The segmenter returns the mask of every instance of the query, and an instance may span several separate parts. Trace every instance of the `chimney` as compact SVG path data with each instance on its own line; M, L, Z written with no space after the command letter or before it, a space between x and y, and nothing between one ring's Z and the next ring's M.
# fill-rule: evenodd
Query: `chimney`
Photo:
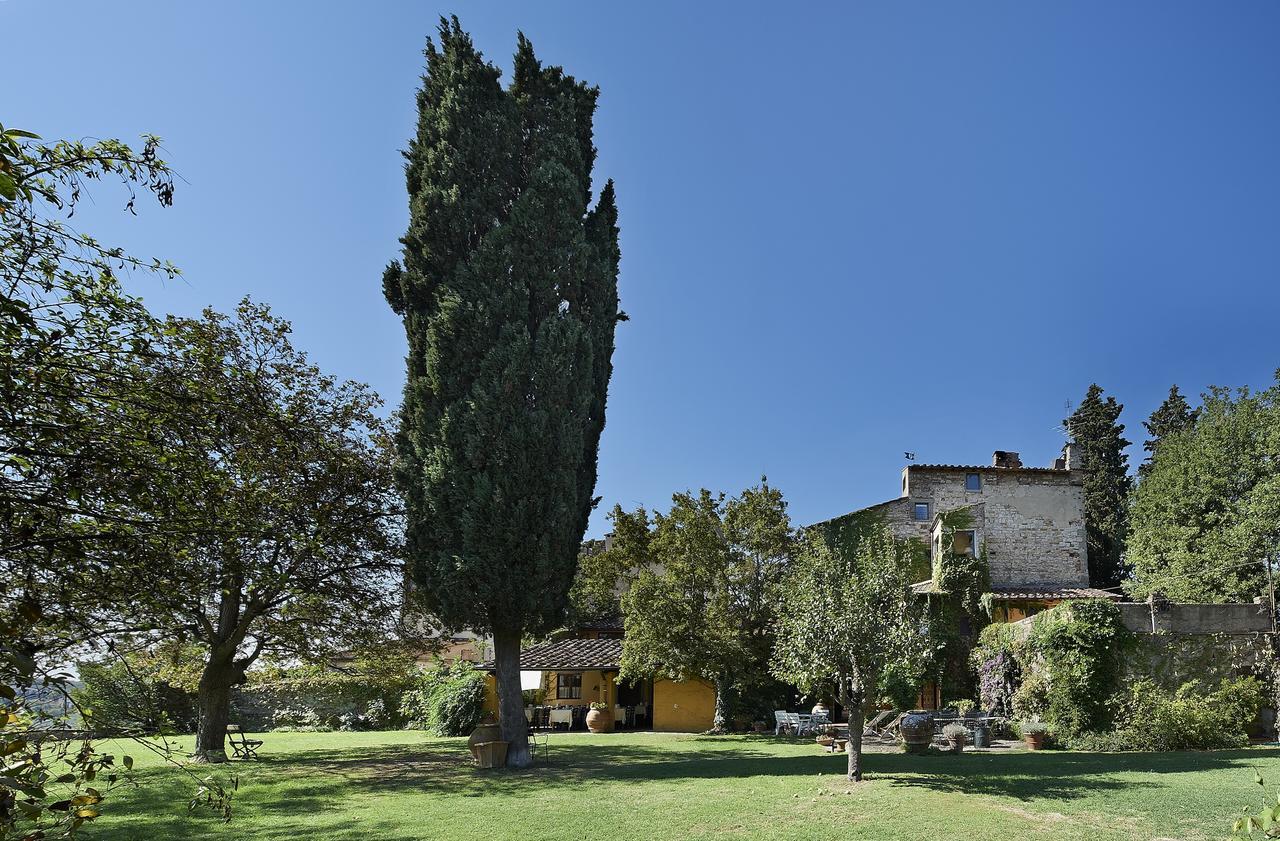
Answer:
M992 466L998 468L1015 469L1023 466L1018 452L1008 451L994 451L993 455Z
M1079 444L1074 442L1069 442L1064 446L1063 455L1064 467L1069 470L1082 470L1085 468L1083 447Z

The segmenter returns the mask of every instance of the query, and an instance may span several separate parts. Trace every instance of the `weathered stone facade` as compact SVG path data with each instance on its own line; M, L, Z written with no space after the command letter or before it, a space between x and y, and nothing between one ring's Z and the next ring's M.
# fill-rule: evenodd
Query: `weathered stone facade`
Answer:
M919 539L929 545L939 515L966 508L972 520L978 546L985 549L994 589L1089 588L1083 492L1084 472L1061 460L1051 468L1022 467L1016 453L999 451L990 466L940 465L909 465L902 470L901 497L863 510L880 515L899 537Z

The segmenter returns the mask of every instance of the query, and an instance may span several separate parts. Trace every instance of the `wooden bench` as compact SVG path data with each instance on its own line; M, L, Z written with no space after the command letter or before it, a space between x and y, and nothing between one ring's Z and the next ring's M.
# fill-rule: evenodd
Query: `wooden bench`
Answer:
M258 759L257 749L265 743L261 739L248 739L240 724L228 724L227 729L227 734L233 750L233 758L250 759Z

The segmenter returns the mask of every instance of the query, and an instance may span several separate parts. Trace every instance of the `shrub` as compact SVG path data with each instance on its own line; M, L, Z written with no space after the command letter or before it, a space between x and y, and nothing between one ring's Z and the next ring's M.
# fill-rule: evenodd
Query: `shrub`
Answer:
M151 735L193 731L197 717L195 696L158 678L146 666L144 658L129 655L131 662L127 664L119 659L104 663L78 663L82 685L72 693L79 707L92 712L85 721L85 726L96 731L118 732L122 731L139 732Z
M471 663L459 660L452 663L438 663L422 671L415 687L405 692L402 698L400 713L414 725L424 727L442 736L467 735L480 723L485 695L485 682L483 674L475 669Z
M889 665L882 675L879 687L880 693L879 702L898 710L909 710L916 706L921 684L921 670L920 666L899 661Z
M1198 750L1242 747L1248 744L1247 732L1263 702L1263 691L1260 683L1253 677L1222 680L1217 689L1210 692L1198 681L1188 682L1172 693L1147 680L1138 680L1131 686L1129 696L1121 703L1116 729L1100 734L1084 734L1071 740L1070 747L1078 749L1109 751L1122 750L1145 751Z
M324 721L314 708L307 707L285 707L272 711L272 729L279 732L330 732L333 728Z
M1040 736L1047 735L1049 728L1045 723L1037 720L1022 720L1017 722L1014 727L1017 735L1021 738Z
M963 725L956 723L952 723L945 726L942 731L942 735L949 741L961 740L968 741L968 731Z
M969 699L958 699L948 702L945 706L955 709L958 715L963 717L975 708L975 702Z
M1013 694L1010 700L1011 709L1015 717L1022 720L1038 720L1042 718L1049 705L1049 683L1043 675L1034 673L1027 677Z
M1027 648L1042 664L1046 683L1043 709L1035 710L1040 698L1022 697L1024 711L1017 710L1019 699L1030 680L1015 694L1015 713L1036 712L1056 739L1067 742L1085 733L1103 730L1110 726L1112 712L1108 704L1119 683L1122 651L1131 636L1121 623L1119 607L1103 599L1074 601L1039 614L1033 620Z

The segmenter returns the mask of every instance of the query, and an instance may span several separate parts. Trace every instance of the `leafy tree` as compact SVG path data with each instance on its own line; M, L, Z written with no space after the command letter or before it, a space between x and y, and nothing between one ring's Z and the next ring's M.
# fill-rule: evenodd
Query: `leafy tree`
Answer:
M763 482L728 500L707 490L674 495L670 512L652 515L652 529L644 529L649 516L643 507L630 515L615 509L614 547L635 557L634 577L622 598L625 632L620 675L631 678L665 676L674 679L700 678L714 685L716 697L713 731L727 730L736 690L756 684L766 675L776 607L793 537L782 494Z
M905 541L896 540L886 525L872 528L847 551L834 551L820 536L806 532L778 609L777 639L772 668L777 677L807 689L834 681L840 702L849 712L848 777L860 781L864 704L877 699L881 681L890 670L904 664L908 667L929 657L931 650L921 600L914 596L907 571L912 563L911 549Z
M144 539L167 525L138 516L130 503L137 490L166 469L147 445L152 427L151 398L129 369L155 335L156 323L138 300L123 293L118 275L132 271L172 277L179 273L170 263L134 257L69 226L59 217L72 215L91 184L116 179L128 196L125 207L131 211L140 193L150 193L163 207L173 203L173 174L159 155L159 139L147 136L140 151L117 140L43 143L31 132L0 126L0 339L6 351L0 355L0 755L5 756L5 773L0 783L0 836L20 838L68 837L97 816L110 790L133 761L100 752L92 739L45 744L28 738L31 729L68 727L74 705L68 691L69 675L47 664L65 661L66 648L95 637L121 594L110 571L126 563L145 565ZM197 797L230 817L230 793L213 778L206 778ZM136 746L169 757L165 745L135 738ZM43 695L61 703L49 707L35 701Z
M503 739L509 740L508 765L523 766L530 762L519 677L519 649L523 634L545 632L562 624L579 548L591 510L617 320L618 228L613 186L608 183L591 209L592 123L598 92L555 67L542 67L524 35L519 36L513 83L503 90L497 68L484 60L454 17L439 28L439 45L428 40L426 73L418 96L419 128L405 157L411 217L403 242L403 262L390 264L382 279L387 300L404 321L409 347L397 476L406 502L411 573L427 608L448 625L492 632Z
M136 597L115 607L147 640L188 640L203 649L204 661L198 688L200 715L195 756L208 761L225 761L225 734L232 686L245 681L247 669L264 653L313 660L391 634L401 567L389 437L375 411L382 401L362 384L338 382L322 373L289 343L289 324L246 299L233 319L207 310L200 319L169 318L155 352L137 367L156 399L152 445L168 470L134 495L133 505L145 518L169 524L169 530L148 536L148 564L119 564L111 569L119 589Z
M1144 598L1153 593L1188 602L1246 602L1266 591L1268 570L1280 553L1280 384L1258 393L1214 387L1203 398L1197 421L1190 428L1164 436L1148 472L1133 494L1130 552L1134 575L1125 587L1132 597Z
M1140 476L1145 476L1149 471L1159 445L1166 437L1186 430L1194 425L1198 412L1189 405L1175 384L1165 400L1150 416L1144 425L1150 437L1144 444L1144 449L1150 454L1147 461L1138 467Z
M1103 389L1092 383L1078 408L1064 422L1069 434L1083 452L1085 473L1084 496L1088 559L1091 585L1105 589L1118 586L1124 576L1127 501L1133 483L1128 471L1128 457L1124 450L1131 443L1123 437L1124 425L1118 422L1124 406L1111 397L1103 398Z
M73 214L89 183L118 178L133 208L138 191L151 192L164 207L173 202L172 172L158 156L158 140L149 136L140 152L118 141L40 143L32 133L0 127L0 332L6 352L0 355L0 572L11 585L0 599L0 608L12 620L22 606L38 606L39 623L21 623L34 650L51 651L81 641L94 631L82 620L110 597L115 578L105 573L111 563L138 556L139 539L162 525L139 517L130 504L135 491L165 470L148 444L153 423L152 398L130 367L157 334L157 324L137 299L123 294L118 275L133 270L174 277L178 270L167 263L132 257L68 226L59 216Z

